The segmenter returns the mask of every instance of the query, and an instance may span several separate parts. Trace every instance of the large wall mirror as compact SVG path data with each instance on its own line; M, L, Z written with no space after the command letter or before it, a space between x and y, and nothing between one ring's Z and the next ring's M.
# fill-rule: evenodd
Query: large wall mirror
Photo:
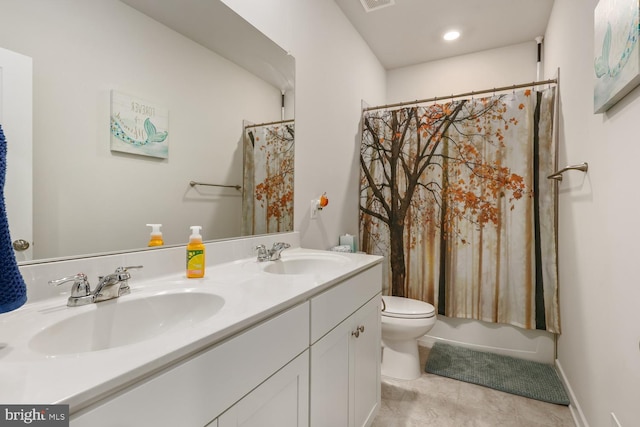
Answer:
M3 3L0 47L31 57L33 61L33 194L23 196L33 198L33 260L146 248L151 230L145 224L160 223L166 245L187 243L190 225L202 225L205 240L230 238L253 232L290 231L293 221L277 223L279 228L265 229L242 224L259 183L248 184L244 166L247 127L275 123L276 128L293 138L294 59L220 1L176 0L24 0ZM138 143L161 140L166 131L166 155L114 149L113 113L130 107L129 117L119 125L139 135ZM191 185L191 181L213 185Z

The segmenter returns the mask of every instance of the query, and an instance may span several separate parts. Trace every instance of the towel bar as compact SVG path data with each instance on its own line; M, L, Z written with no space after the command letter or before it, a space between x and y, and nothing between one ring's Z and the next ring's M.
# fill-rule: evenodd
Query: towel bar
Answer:
M560 181L564 180L563 179L563 173L570 170L578 170L586 173L588 170L588 163L584 162L584 163L577 165L570 165L560 170L559 170L552 174L547 177L549 179L554 179Z
M234 188L239 191L242 187L239 185L228 185L214 184L204 183L200 182L190 181L190 186L193 187L197 185L210 186L228 188Z

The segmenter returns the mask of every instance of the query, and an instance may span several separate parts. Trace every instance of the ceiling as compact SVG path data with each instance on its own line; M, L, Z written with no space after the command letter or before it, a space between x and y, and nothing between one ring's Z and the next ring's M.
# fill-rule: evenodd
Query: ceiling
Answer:
M335 0L346 16L370 47L381 63L387 70L470 53L534 40L538 36L544 35L553 4L553 0L395 0L395 4L385 7L375 7L380 3L394 2L391 0L363 0L372 11L366 12L361 0ZM451 42L443 41L442 35L451 29L457 29L461 34L460 38Z
M284 91L293 89L295 77L295 59L256 29L221 1L181 0L120 0L128 5L179 33L224 57L256 75L274 86ZM211 24L215 17L215 25Z

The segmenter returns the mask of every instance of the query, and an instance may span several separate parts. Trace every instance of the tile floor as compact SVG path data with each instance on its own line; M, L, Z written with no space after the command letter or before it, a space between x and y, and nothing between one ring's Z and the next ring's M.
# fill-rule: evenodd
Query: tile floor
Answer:
M382 404L378 415L374 421L372 427L520 427L575 427L570 411L568 407L543 402L502 392L488 388L423 372L421 378L410 381L403 381L382 377ZM420 347L421 364L424 368L428 354L428 348Z

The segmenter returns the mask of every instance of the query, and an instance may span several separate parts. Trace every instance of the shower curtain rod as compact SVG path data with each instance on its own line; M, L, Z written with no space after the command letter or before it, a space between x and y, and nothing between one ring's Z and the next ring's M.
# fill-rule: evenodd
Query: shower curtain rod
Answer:
M548 84L556 84L558 79L547 79L549 80L537 81L528 83L518 84L477 91L473 91L454 95L442 96L412 101L403 102L373 107L363 108L363 112L388 108L403 107L401 106L419 104L429 102L434 102L440 100L472 96L481 94L498 92L533 86Z
M290 122L294 122L293 118L289 120L285 120L270 122L255 124L248 125L244 126L245 129L255 127L273 125L278 124L282 124Z

